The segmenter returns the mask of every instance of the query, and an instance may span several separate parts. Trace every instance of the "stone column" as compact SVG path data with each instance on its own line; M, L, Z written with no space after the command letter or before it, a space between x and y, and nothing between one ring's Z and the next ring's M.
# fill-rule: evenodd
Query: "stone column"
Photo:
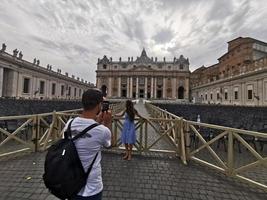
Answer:
M108 97L111 97L112 95L112 77L109 77L108 80Z
M4 76L3 78L4 72L4 70L1 66L0 68L0 97L4 96L3 95L3 86Z
M189 100L189 87L190 89L189 82L189 78L186 78L185 83L185 99Z
M157 77L155 77L154 84L154 98L157 98Z
M245 84L243 81L241 84L241 89L240 93L241 91L240 98L240 102L242 105L246 105L246 91ZM223 99L224 97L224 91L223 93Z
M148 81L146 76L145 79L145 91L144 98L147 98L148 85Z
M118 96L120 99L121 95L121 77L118 77Z
M163 98L166 98L166 77L163 77Z
M17 71L13 71L12 74L12 80L11 78L12 86L14 86L11 91L12 95L12 97L20 97L22 93L22 87L21 87L23 83L23 79L22 74Z
M139 80L137 76L136 78L136 99L140 98L139 97Z
M39 86L38 84L40 84L38 82L38 78L34 76L32 80L31 86L32 88L32 92L33 98L35 98L40 94L35 92L39 91L38 90ZM66 89L64 86L64 96L66 93ZM65 99L65 96L64 97Z
M265 99L264 94L264 83L263 79L261 79L258 81L257 88L257 94L256 94L259 98L257 106L258 105L263 106L264 102L264 97Z
M46 85L45 90L46 90L45 94L45 98L49 98L49 100L52 96L52 91L51 93L52 89L52 84L51 80L45 80L45 87ZM77 90L76 88L76 92L77 94Z
M126 86L127 90L127 98L130 98L130 79L131 78L127 77L127 88Z
M172 78L172 98L175 99L176 99L176 78Z
M133 96L133 77L130 77L130 98L134 97Z
M229 90L228 94L229 102L230 105L233 105L234 98L233 95L234 94L233 90L233 86L231 83L229 86Z
M151 86L150 91L151 95L150 95L152 99L154 96L154 77L151 77L151 85L150 83Z
M99 88L101 87L100 82L100 80L98 76L96 79L96 87Z

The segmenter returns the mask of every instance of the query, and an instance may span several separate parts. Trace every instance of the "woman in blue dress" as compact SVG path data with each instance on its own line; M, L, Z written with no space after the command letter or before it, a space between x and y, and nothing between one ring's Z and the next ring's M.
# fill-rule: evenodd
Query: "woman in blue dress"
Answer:
M134 108L133 104L131 100L127 100L126 103L126 108L123 112L121 116L123 116L125 113L125 120L123 126L123 128L121 134L121 141L125 146L126 151L124 156L123 159L127 160L131 160L132 156L132 148L136 141L135 124L134 122L135 116L136 115L140 117L140 116L136 110Z

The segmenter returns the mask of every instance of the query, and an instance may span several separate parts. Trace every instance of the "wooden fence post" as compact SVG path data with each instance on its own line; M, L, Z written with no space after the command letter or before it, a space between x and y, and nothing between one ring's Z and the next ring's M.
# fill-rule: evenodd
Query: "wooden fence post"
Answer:
M142 142L143 144L143 121L140 119L139 119L141 124L140 125L140 133L139 142L140 140L139 153L141 154L143 149L142 145L143 147Z
M39 137L38 130L37 126L38 128L38 115L35 115L33 118L32 133L32 140L34 144L34 152L37 152L39 148L39 142L38 144Z
M145 145L144 143L145 147L145 151L147 151L148 143L148 122L149 121L145 120L145 136L144 141L145 139Z
M189 161L190 159L190 146L191 144L190 131L189 123L187 121L185 124L185 139L186 155L186 160Z
M181 148L180 155L182 160L184 164L187 164L186 159L185 144L184 128L183 121L184 121L182 117L180 120L180 128L179 126L180 134L180 150Z
M118 127L117 120L118 119L114 119L112 124L113 124L114 131L112 131L112 147L117 147L118 146L117 141L118 128L117 125Z
M234 167L234 156L233 141L233 132L231 131L229 132L228 133L228 156L227 154L228 163L227 161L228 167L227 173L230 177L231 176L233 175Z
M54 128L53 126L51 131L52 138L53 143L57 138L59 129L59 120L57 118L57 114L55 110L53 112L52 119L54 122Z

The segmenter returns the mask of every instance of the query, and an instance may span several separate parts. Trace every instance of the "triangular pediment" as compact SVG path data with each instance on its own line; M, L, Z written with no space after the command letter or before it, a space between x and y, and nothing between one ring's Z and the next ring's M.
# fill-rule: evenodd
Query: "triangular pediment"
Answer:
M155 70L150 67L142 65L143 66L138 66L134 67L131 69L129 70L132 71L153 71Z

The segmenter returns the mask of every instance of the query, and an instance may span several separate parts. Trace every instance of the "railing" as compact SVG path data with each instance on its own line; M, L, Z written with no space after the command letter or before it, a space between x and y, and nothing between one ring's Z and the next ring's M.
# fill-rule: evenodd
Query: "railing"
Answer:
M81 109L72 110L60 112L56 112L40 114L32 115L12 116L0 117L0 158L11 154L16 153L27 151L34 151L43 150L47 148L51 142L62 136L61 131L69 117L73 116L77 116Z
M168 131L167 135L171 142L177 145L177 151L180 157L184 164L188 163L187 162L186 159L185 144L185 140L183 126L183 118L181 118L169 112L163 110L151 104L147 103L145 105L149 113L151 113L152 119L149 120L157 121L162 129Z
M63 129L65 125L69 118L74 117L79 115L79 113L83 110L79 109L71 110L59 112L53 111L55 112L32 115L12 116L0 117L0 158L13 154L28 151L41 151L45 150L55 141L62 137L63 133ZM120 103L116 104L111 104L111 108L113 113L117 113L121 111L124 107L124 103Z
M254 142L265 143L267 142L267 134L258 132L238 129L190 121L185 120L153 105L147 104L147 108L149 109L153 116L163 119L172 119L176 117L180 121L178 129L180 129L181 143L186 149L186 160L188 161L192 160L202 165L209 167L225 174L228 176L236 178L247 183L258 187L266 191L267 191L267 177L266 173L267 163L267 154L262 147L261 149L257 148L257 144ZM167 123L162 120L162 123L165 127ZM220 144L224 144L222 149Z
M191 160L238 179L267 191L266 166L267 168L267 153L263 149L258 149L254 141L261 142L267 142L267 134L256 132L196 122L192 121L188 121L148 103L144 104L151 115L149 118L135 118L135 128L137 135L137 142L134 149L140 153L147 152L167 152L174 153L179 156L185 165ZM42 151L47 149L53 142L62 137L64 127L68 119L78 115L81 109L62 112L56 112L34 115L0 117L0 157L6 156L15 153L26 151ZM113 131L113 149L123 148L120 139L120 134L123 128L123 124L124 118L113 116L112 133ZM111 105L113 114L121 112L125 107L124 103ZM223 144L223 150L220 144ZM238 152L235 148L238 147ZM254 174L258 175L254 177Z
M182 145L180 144L179 140L181 132L178 129L180 121L175 119L171 120L169 119L145 118L137 118L134 120L135 124L135 130L137 137L137 141L134 147L140 154L146 152L174 153L180 156L184 163L186 164L185 153L181 157L181 152L186 152L181 150ZM113 133L114 139L113 148L124 148L121 143L120 138L120 134L123 128L123 122L125 118L117 117L113 117ZM167 126L163 128L163 124ZM162 145L163 142L166 145Z

